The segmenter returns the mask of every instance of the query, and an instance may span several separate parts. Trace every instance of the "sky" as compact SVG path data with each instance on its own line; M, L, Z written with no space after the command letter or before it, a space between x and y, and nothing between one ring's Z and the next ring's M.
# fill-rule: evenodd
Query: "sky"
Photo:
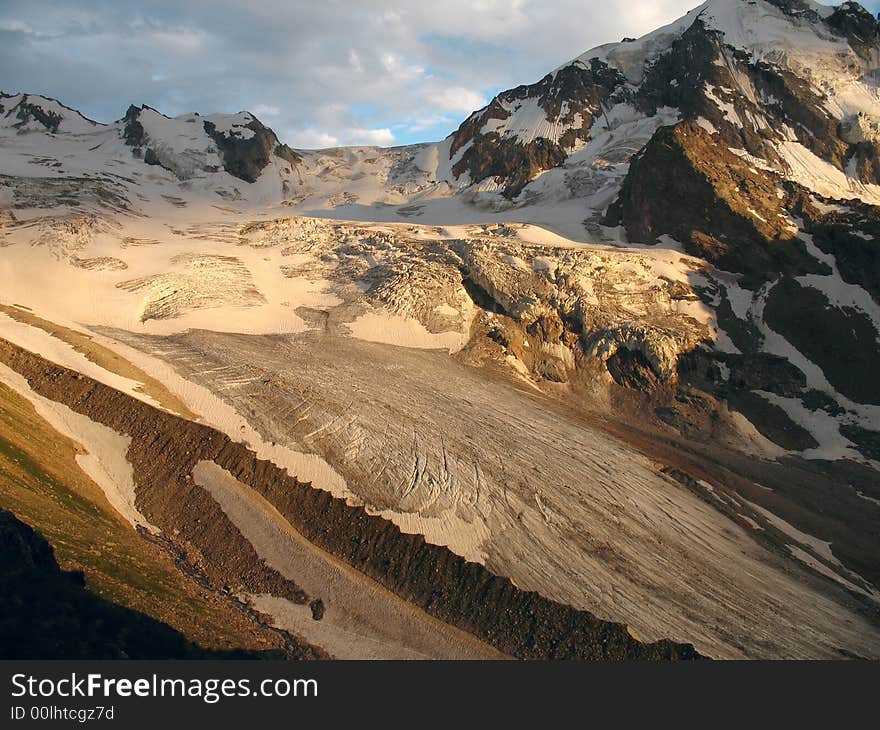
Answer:
M251 111L292 147L309 148L354 144L394 145L441 139L501 90L540 79L546 73L598 44L639 36L675 19L699 3L693 0L188 0L0 0L0 91L40 93L55 98L100 122L122 118L129 104L147 104L170 116L196 111L203 113ZM876 14L880 0L863 3Z

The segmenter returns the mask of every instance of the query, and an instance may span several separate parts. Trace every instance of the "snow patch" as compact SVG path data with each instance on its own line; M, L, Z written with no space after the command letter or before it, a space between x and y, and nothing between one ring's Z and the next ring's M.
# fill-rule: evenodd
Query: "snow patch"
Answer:
M62 435L81 445L86 453L76 455L76 461L86 475L100 487L111 506L134 528L142 527L155 534L160 530L149 523L136 507L133 469L126 457L132 439L75 412L68 407L44 397L34 391L25 378L0 362L0 381L30 402L40 417Z

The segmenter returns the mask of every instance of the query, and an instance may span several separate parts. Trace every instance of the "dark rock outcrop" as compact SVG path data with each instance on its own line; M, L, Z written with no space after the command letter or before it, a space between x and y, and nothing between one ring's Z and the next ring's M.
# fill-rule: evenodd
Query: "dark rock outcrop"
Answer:
M727 384L731 387L739 389L768 391L786 397L798 396L806 386L806 375L786 358L765 353L756 353L748 355L734 355L719 353L719 358L727 364L730 372Z
M825 253L833 255L839 272L844 281L863 287L880 304L880 208L865 204L858 200L842 202L818 198L800 191L795 197L791 206L792 212L802 220L804 231L813 237L813 242ZM814 203L816 198L825 203L837 202L835 206L827 206L823 209Z
M823 293L814 288L802 286L792 277L784 277L770 291L764 311L765 320L770 327L780 334L821 369L832 386L845 396L859 403L880 404L880 391L876 375L880 370L880 337L871 319L863 312L851 307L840 307L831 304Z
M772 403L759 394L745 390L736 390L729 394L728 401L731 407L745 416L763 436L783 448L796 451L818 447L818 443L809 432L790 418L784 409Z
M140 119L140 114L142 110L149 108L145 106L138 107L130 104L122 120L123 124L123 137L127 145L136 148L142 148L146 143L146 133Z
M782 12L791 17L798 18L804 18L813 22L819 21L820 17L813 6L804 0L765 0L767 3L779 8Z
M640 352L621 347L606 362L606 366L611 376L617 384L639 391L650 392L656 389L659 382L659 378L654 371L646 357Z
M17 117L23 125L32 119L38 121L50 132L56 133L61 122L62 118L59 114L45 110L39 105L28 103L26 95L18 106Z
M286 144L282 143L278 143L275 147L274 152L275 156L286 161L292 165L290 166L296 166L302 161L302 157Z
M280 148L287 161L294 165L299 158L286 145L281 146L274 132L265 126L256 118L252 118L244 127L254 132L249 138L244 138L232 133L219 132L213 123L207 120L203 122L205 132L213 139L222 155L226 172L233 176L253 184L270 160L270 155Z
M660 108L676 108L683 122L700 120L705 127L713 129L719 147L741 149L781 170L787 165L777 146L791 134L814 154L843 171L854 157L861 181L880 183L877 148L841 138L838 120L829 110L827 97L816 85L782 65L755 58L745 50L731 47L726 36L699 17L667 48L646 61L643 78L636 84L629 83L618 70L600 60L577 61L531 85L520 86L497 95L489 105L471 115L454 134L450 155L465 151L452 169L457 178L467 172L474 183L494 177L506 197L514 199L538 172L563 164L574 145L589 140L591 127L604 106L626 101L648 116L655 116ZM769 0L797 25L812 24L826 37L833 33L848 43L854 54L851 65L855 74L874 73L880 61L878 21L857 3L845 3L823 20L812 5L802 0ZM546 114L548 120L566 128L557 140L540 137L525 139L492 130L491 120L507 120L520 102L533 99Z
M147 146L150 140L140 119L141 114L145 109L158 114L162 114L151 107L144 105L140 106L130 105L127 110L122 120L123 124L122 135L126 145L131 146L134 157L141 157L146 165L159 166L178 177L178 174L172 167L163 163L155 149Z
M880 144L864 141L852 145L848 152L848 160L855 160L855 171L859 180L863 182L867 182L875 184L880 184Z
M54 134L58 132L65 117L57 112L44 107L42 102L49 101L83 121L97 127L97 123L52 98L23 94L17 104L7 108L6 104L0 104L0 113L8 117L14 114L18 121L12 127L20 129L30 122L35 121L44 127L47 132ZM0 98L5 99L14 98L10 95L4 94Z
M880 42L880 24L875 17L857 2L843 2L826 20L827 25L839 34L845 37L850 46L863 61L870 62L877 62Z
M540 172L560 165L568 156L560 145L542 137L523 143L514 138L504 137L495 132L478 135L459 161L452 168L454 174L458 177L467 172L474 183L490 178L503 185L503 194L510 199L516 197L533 177Z
M483 109L472 114L453 135L450 158L466 147L462 156L453 167L453 173L457 178L467 172L473 184L492 177L501 184L505 197L514 198L536 174L560 165L566 158L569 150L579 142L588 140L593 120L601 111L602 106L625 81L619 71L596 59L592 59L588 64L574 63L546 76L535 84L519 86L498 95ZM542 137L526 140L485 130L488 121L507 119L511 114L510 109L528 100L533 100L549 120L567 128L557 141Z
M848 153L848 145L838 137L839 121L827 111L825 104L826 98L804 79L786 69L763 62L759 62L749 67L749 73L759 97L764 100L761 109L773 131L773 136L778 140L782 138L781 132L784 124L793 131L798 141L819 157L843 170ZM784 167L786 163L776 158L775 152L765 150L763 155L758 151L747 148L753 154L764 157Z
M622 224L632 241L654 241L663 233L683 243L690 254L701 257L722 269L743 273L746 286L771 279L780 272L829 273L828 267L809 255L804 244L791 233L777 183L771 175L756 170L725 147L719 146L708 132L694 121L660 128L639 155L633 159L617 200L608 210L605 221L613 225Z
M862 427L855 424L844 424L840 429L842 435L856 445L857 450L862 453L865 457L876 461L880 461L880 431L868 429Z
M753 119L762 113L755 101L733 91L739 86L733 72L747 73L747 59L725 47L723 35L706 27L699 17L679 38L672 42L669 52L661 55L647 67L644 79L634 94L633 104L649 117L655 115L660 107L675 107L684 121L705 120L714 128L719 146L741 148L758 157L775 158L775 153L769 142L773 133L748 123L741 125L734 124L719 106L717 100L730 105L742 119Z

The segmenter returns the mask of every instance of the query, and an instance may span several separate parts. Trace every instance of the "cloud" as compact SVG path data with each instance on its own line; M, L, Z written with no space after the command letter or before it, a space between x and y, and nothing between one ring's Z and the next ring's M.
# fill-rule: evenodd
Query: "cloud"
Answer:
M14 19L9 19L7 20L0 20L0 31L17 32L28 34L32 34L33 32L32 28L27 24L21 21Z
M342 136L343 144L377 146L390 146L396 143L395 136L389 128L366 129L362 128L353 128L345 131Z
M475 91L458 86L451 87L445 86L427 94L427 98L435 108L443 111L469 113L486 105L488 101L483 95Z
M206 34L197 30L176 29L174 30L159 30L148 33L138 38L139 45L149 47L161 52L174 52L189 55L204 49L208 41Z
M388 128L378 128L374 129L362 128L346 128L338 130L336 134L330 134L319 129L311 128L294 128L285 130L284 138L288 140L294 140L293 146L302 149L319 149L343 146L390 146L396 143L395 134Z
M320 149L340 146L340 141L338 137L329 134L312 128L306 129L289 129L284 136L287 140L293 141L294 146L301 149Z
M340 0L318 3L308 0L215 0L211 3L176 0L90 0L3 0L0 16L0 90L42 93L58 98L92 118L107 121L121 117L129 103L146 103L168 114L252 111L293 147L324 147L339 144L393 144L442 138L501 89L535 81L560 64L599 44L641 34L684 14L697 0L602 0L445 0L441 4L410 0Z
M276 117L280 114L280 109L278 106L263 104L257 104L251 109L252 113L259 118Z

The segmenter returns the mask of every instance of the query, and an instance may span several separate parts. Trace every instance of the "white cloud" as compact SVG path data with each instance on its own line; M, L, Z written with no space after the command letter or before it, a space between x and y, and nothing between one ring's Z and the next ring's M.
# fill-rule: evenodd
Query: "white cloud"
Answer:
M368 129L364 128L351 128L344 131L342 135L343 143L349 145L388 146L395 144L396 141L395 136L389 128Z
M424 74L424 68L417 64L409 63L404 59L391 53L384 53L381 57L381 64L386 74L395 79L403 81L416 78Z
M343 146L388 146L396 143L395 134L388 128L364 128L351 127L340 129L333 134L314 128L291 128L279 131L286 142L297 149L319 149Z
M266 117L277 117L280 113L280 109L278 106L262 104L257 104L251 109L252 113L259 118Z
M20 32L29 34L33 33L33 29L27 24L19 20L11 19L0 19L0 30L12 32Z
M338 137L329 134L315 129L309 128L307 129L288 129L283 137L290 145L298 149L320 149L340 146L340 141Z
M349 53L349 63L353 71L357 73L363 73L364 69L360 59L359 55L356 50L350 48Z
M436 114L415 119L400 125L404 129L411 134L417 134L424 131L444 127L450 128L457 127L461 119L454 116Z
M141 44L151 45L167 51L175 51L190 54L204 48L208 40L207 34L201 31L180 29L178 30L162 30L149 33L139 39Z
M454 112L469 113L486 105L488 100L482 95L475 91L458 86L451 86L428 93L427 98L435 108L445 111Z

